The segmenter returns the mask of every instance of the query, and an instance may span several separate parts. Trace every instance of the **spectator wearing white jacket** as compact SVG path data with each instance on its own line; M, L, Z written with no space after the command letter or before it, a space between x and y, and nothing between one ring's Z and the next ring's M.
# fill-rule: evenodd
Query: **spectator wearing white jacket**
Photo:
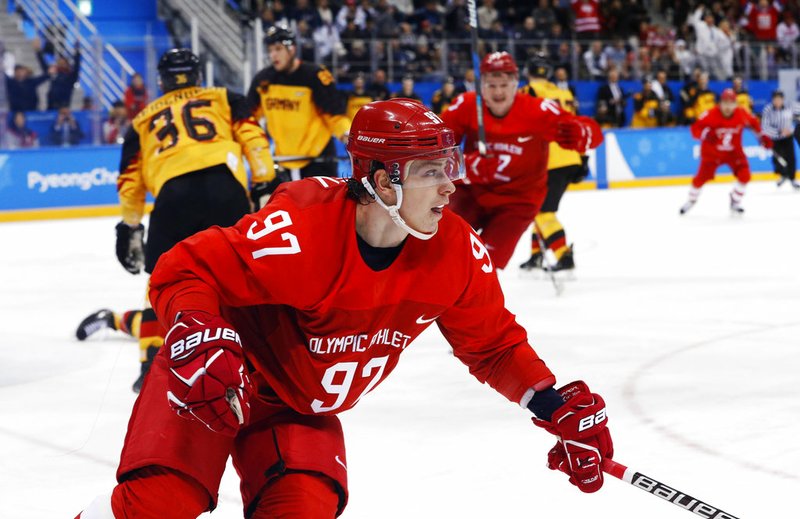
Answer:
M725 71L719 53L719 45L724 43L722 40L727 38L723 32L715 26L713 14L709 11L705 11L705 7L701 6L690 16L689 21L694 29L696 40L696 51L699 64L707 73L712 74L717 79L725 79Z

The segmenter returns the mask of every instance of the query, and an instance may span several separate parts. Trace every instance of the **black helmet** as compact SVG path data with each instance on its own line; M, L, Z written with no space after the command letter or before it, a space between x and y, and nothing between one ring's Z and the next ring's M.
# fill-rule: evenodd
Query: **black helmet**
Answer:
M165 52L159 60L158 71L163 91L168 92L176 89L199 85L200 77L200 63L199 58L188 49L182 48L175 48Z
M264 38L264 43L267 47L272 44L279 43L287 47L295 45L295 34L290 30L286 28L278 26L273 26L268 29Z
M541 52L537 52L531 56L526 64L529 76L547 78L551 75L552 70L552 66L545 54Z

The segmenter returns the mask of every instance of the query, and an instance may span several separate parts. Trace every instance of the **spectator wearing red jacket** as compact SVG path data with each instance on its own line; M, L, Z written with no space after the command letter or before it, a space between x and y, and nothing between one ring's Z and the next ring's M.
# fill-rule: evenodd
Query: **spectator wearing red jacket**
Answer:
M574 17L575 32L578 39L590 39L597 38L600 34L602 29L600 7L600 2L597 0L571 0L571 6Z
M148 94L142 75L136 72L131 78L129 85L125 92L124 101L124 105L127 111L128 118L132 120L148 103Z
M777 37L776 31L782 7L781 2L773 1L771 5L769 0L758 0L757 4L752 2L745 7L743 24L757 41L775 41Z

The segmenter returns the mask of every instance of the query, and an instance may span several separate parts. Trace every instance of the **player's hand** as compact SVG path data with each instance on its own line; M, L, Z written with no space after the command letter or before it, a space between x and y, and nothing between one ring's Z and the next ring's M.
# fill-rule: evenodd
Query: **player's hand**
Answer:
M256 183L251 186L250 195L255 211L257 211L263 207L267 202L272 194L280 184L291 180L290 172L280 168L276 170L275 176L272 181Z
M773 147L773 140L768 136L762 133L759 137L759 142L762 147L766 149L772 149Z
M602 132L598 123L592 119L584 116L574 116L570 117L563 117L559 119L557 124L556 141L562 148L575 150L584 155L587 150L598 147L603 140Z
M133 274L139 274L144 266L144 227L141 223L135 226L131 226L121 221L116 226L116 254L119 261L126 270Z
M467 172L467 176L470 182L476 184L488 184L495 180L499 165L499 161L497 155L487 155L481 156L478 151L469 152L465 157L465 163Z
M213 431L233 437L241 426L247 424L250 412L249 401L252 387L244 367L244 360L239 335L223 318L203 312L194 311L183 314L166 335L164 345L166 349L170 373L167 396L169 404L180 416L199 421Z
M608 430L605 403L599 395L590 392L586 384L581 381L575 381L557 390L565 400L565 404L554 412L550 421L533 418L534 424L545 429L558 437L558 441L548 454L548 467L552 470L560 470L569 476L569 481L582 491L588 493L595 492L601 488L604 480L601 464L603 459L613 457L613 444Z

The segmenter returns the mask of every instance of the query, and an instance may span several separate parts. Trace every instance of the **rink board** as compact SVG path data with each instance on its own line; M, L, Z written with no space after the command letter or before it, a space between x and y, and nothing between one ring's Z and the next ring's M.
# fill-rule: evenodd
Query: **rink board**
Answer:
M119 174L120 146L79 146L70 148L43 148L35 150L9 150L0 152L0 222L41 219L115 215L119 213L116 183ZM598 189L688 184L699 163L699 142L691 138L687 127L639 130L626 129L605 131L605 142L591 154L590 164L591 174L585 183L572 185L572 189ZM771 152L759 146L754 135L746 130L743 143L755 180L767 180L776 178L772 173ZM719 171L718 181L731 181L730 169L723 165ZM341 160L338 174L346 177L349 173L349 162ZM344 156L344 150L339 146L339 154Z

